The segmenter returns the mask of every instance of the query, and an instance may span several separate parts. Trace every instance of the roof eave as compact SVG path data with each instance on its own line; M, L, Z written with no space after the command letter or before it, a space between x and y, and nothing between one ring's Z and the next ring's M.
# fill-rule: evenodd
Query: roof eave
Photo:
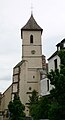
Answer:
M41 31L41 35L43 31L43 29L21 29L21 40L23 38L22 33L24 31Z
M55 52L47 59L48 61L57 55L58 51Z

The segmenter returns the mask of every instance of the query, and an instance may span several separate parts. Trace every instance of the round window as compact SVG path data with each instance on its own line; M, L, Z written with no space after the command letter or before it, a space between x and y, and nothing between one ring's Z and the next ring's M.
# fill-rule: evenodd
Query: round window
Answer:
M32 50L31 53L34 54L35 54L35 50Z

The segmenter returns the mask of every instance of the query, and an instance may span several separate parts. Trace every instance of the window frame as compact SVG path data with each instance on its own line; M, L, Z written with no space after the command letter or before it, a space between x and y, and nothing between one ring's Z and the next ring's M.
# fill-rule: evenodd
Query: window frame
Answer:
M33 44L33 35L30 35L30 44Z
M54 68L56 71L57 67L57 59L55 59L54 62Z

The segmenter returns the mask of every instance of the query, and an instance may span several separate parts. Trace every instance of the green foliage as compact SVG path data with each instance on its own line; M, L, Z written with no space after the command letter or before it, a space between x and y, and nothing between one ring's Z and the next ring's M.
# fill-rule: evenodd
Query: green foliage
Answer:
M39 114L38 112L39 115L40 120L41 118L46 119L48 118L48 112L49 108L50 100L49 96L43 96L45 97L41 97L39 100L38 108L39 110Z
M52 85L54 85L54 88L50 91L50 95L52 99L52 101L50 105L49 113L48 116L49 114L49 119L52 120L58 120L65 119L65 51L63 50L61 50L58 54L59 56L61 61L60 70L54 70L56 71L50 70L52 71L48 74L48 78L49 78Z
M30 101L29 99L30 105L29 106L30 114L33 118L34 120L38 120L42 118L48 118L48 112L50 100L49 100L48 96L42 97L38 97L38 94L35 90L31 93L33 94L29 97Z
M25 113L23 112L25 109L24 105L21 103L19 96L15 94L14 99L14 100L9 102L8 109L10 113L10 120L23 120L24 116L25 118Z
M33 89L32 94L33 95L29 96L29 101L30 105L33 104L37 103L38 99L38 92L34 90Z
M49 119L50 120L60 120L61 118L61 114L60 116L61 111L60 110L60 106L56 103L52 103L54 104L50 104L50 108L48 113Z
M60 57L61 61L61 65L64 65L65 67L65 50L63 48L62 50L58 52L58 56Z
M32 117L35 116L36 112L36 109L35 109L38 104L38 93L34 90L33 89L32 94L33 95L29 96L29 112Z

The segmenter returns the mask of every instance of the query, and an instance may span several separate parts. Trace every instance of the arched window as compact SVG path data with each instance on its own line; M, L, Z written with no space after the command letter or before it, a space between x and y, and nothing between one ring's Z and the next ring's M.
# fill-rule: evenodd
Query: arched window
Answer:
M30 38L30 43L33 43L33 35L31 35Z

